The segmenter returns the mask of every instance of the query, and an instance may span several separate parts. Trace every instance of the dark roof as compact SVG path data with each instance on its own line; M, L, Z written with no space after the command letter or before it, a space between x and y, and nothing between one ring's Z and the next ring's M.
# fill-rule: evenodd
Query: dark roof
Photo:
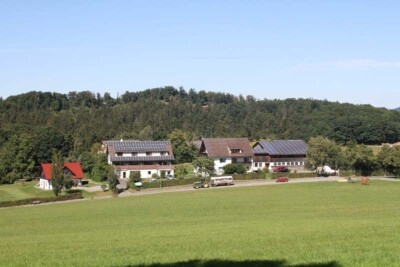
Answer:
M258 154L281 155L306 155L306 151L307 145L304 140L276 140L272 141L260 141L256 143L253 147L253 150L254 154ZM257 148L259 144L260 148Z
M253 155L249 140L246 138L203 138L203 143L207 152L207 156L212 158L219 157L252 157ZM243 153L231 153L230 150L233 149L241 149ZM206 151L201 151L204 152Z
M103 141L103 144L105 144L109 146L113 146L115 150L115 152L125 152L154 151L170 151L170 145L171 145L170 141L149 141L127 140L123 140L119 141L112 140L108 141Z
M111 161L114 162L136 162L155 161L170 161L174 160L174 157L170 155L166 156L141 156L125 157L121 156L111 157Z

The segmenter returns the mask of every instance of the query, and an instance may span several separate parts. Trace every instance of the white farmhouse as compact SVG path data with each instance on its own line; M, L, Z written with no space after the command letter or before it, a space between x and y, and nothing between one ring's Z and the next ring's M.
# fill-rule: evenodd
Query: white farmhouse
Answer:
M109 141L103 141L103 150L107 155L108 161L120 175L120 178L129 178L130 172L139 171L141 175L141 178L151 178L154 173L161 177L161 171L164 171L166 175L173 175L175 166L172 163L174 157L170 141L149 141L127 140L121 140L119 141L111 140Z
M224 173L223 167L228 164L237 164L242 163L246 167L248 171L252 170L253 153L250 144L249 140L246 138L203 138L200 148L200 155L209 157L214 159L215 172L218 176Z

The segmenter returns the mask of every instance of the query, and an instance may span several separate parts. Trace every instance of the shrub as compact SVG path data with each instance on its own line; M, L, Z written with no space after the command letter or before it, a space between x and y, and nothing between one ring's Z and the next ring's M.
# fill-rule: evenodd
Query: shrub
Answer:
M239 174L245 174L247 171L246 167L242 164L237 164L236 167L236 173Z
M241 174L234 174L233 176L234 180L244 180L261 179L265 179L265 174L262 172L256 173L258 172L251 172L253 173Z
M291 179L298 178L304 178L317 177L317 174L315 172L311 172L309 173L272 173L270 174L272 179L276 179L280 177L287 177Z
M160 172L160 176L161 178L165 178L166 176L166 171L165 170L161 170Z
M223 169L225 174L232 174L236 173L236 165L234 164L228 164L224 166Z
M158 174L157 173L153 173L151 177L154 178L158 178L156 179L160 178Z
M140 182L141 180L141 175L140 171L131 171L129 177L129 181L134 183L136 182Z

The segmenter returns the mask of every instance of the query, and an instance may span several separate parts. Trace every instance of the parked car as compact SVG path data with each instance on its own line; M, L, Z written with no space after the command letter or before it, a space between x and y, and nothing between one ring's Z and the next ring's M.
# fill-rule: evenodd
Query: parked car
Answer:
M290 172L290 170L285 166L279 166L277 167L276 167L272 170L275 172Z
M159 180L155 178L151 178L150 181L151 183L156 182Z
M289 178L287 177L280 177L276 179L276 182L279 183L284 182L288 182L289 180Z

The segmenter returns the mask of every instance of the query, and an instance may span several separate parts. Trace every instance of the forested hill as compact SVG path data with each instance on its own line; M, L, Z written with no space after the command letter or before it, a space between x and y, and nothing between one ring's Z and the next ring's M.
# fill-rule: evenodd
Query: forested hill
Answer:
M307 140L313 136L321 135L333 139L340 143L353 142L369 144L379 144L383 142L398 142L400 134L400 112L364 105L343 104L332 102L309 99L257 100L251 96L235 96L230 94L180 89L167 87L144 90L140 92L127 92L115 99L107 93L103 95L86 92L72 92L65 94L42 92L31 92L0 100L0 143L3 147L10 142L22 142L27 138L32 145L63 149L67 153L78 153L89 150L94 143L111 138L163 139L176 128L191 133L194 138L207 137L247 137L253 140L264 138L303 139Z

